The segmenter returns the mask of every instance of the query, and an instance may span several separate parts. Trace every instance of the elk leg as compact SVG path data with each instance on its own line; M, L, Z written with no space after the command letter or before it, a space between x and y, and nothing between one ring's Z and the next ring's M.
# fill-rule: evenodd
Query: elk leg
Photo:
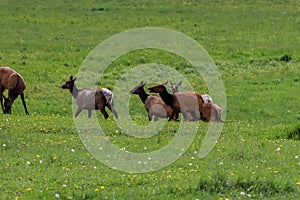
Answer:
M75 116L76 118L83 109L79 107L78 108L75 114Z
M108 104L108 107L114 115L116 119L118 119L118 115L115 109L113 104Z
M92 114L92 110L88 110L88 118L91 118Z
M24 108L27 115L29 115L29 113L27 109L24 97L24 94L20 94Z
M4 112L3 99L3 94L1 92L0 96L1 106L3 114L6 114Z
M105 109L105 107L101 107L103 108L99 108L99 109L103 115L106 120L109 116Z
M172 121L170 120L174 119L174 116L178 116L178 112L173 110L173 112L172 112L170 117L169 117L168 121Z
M152 119L152 114L148 113L148 120L151 121Z

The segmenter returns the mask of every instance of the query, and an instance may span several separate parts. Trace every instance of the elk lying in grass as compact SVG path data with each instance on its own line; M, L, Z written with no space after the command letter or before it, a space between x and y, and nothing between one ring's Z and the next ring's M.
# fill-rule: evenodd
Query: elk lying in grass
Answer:
M161 98L157 95L154 94L150 95L145 92L144 87L146 83L143 83L143 80L141 83L130 91L131 94L134 94L139 95L139 96L141 100L144 104L144 106L148 114L148 118L150 122L151 121L153 116L154 116L154 121L157 121L159 117L160 118L165 118L170 117L173 111L172 108L165 104ZM177 120L178 116L174 116L174 120Z
M20 95L22 100L22 103L24 107L25 111L26 114L29 115L26 105L24 97L24 90L26 89L26 85L24 80L21 75L12 69L8 67L4 66L5 67L0 67L0 95L1 107L4 114L11 114L11 109L14 102L16 98ZM3 93L6 88L8 91L8 99L5 100L5 107L4 109L3 100Z
M204 102L203 107L203 114L205 119L209 121L220 122L224 122L221 118L222 110L218 105L214 104L212 98L207 94L201 94L202 97ZM171 87L173 93L177 93L178 91L178 89L182 82L180 81L178 84L170 83Z
M62 89L69 89L69 90L75 99L77 104L78 108L75 114L76 118L83 109L89 110L88 111L88 118L90 118L92 114L92 110L100 110L106 120L109 116L105 109L105 107L107 107L111 110L115 117L116 118L118 118L118 115L114 107L114 98L112 92L105 88L97 89L78 89L75 85L75 80L77 79L70 76L70 80L66 81L64 85L62 85Z
M180 111L183 115L185 120L188 120L187 113L189 112L193 115L193 119L197 119L196 113L200 112L200 117L203 121L207 121L206 120L203 116L203 100L200 94L196 92L180 92L173 94L168 93L168 92L165 86L168 82L149 88L149 92L159 93L163 101L173 109L173 112L169 119L169 121L171 120L174 115L179 113Z
M179 89L178 91L179 87L182 83L182 82L181 80L178 84L172 83L170 83L171 89L173 93L173 94L179 91ZM213 101L211 97L207 94L201 94L202 98L205 104L206 103L213 103Z

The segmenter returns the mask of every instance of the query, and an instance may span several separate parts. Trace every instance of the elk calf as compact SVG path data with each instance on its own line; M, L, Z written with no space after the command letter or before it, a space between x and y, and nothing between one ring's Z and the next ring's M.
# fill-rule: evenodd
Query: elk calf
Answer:
M66 81L64 85L62 85L62 89L69 89L69 90L74 98L75 98L78 108L75 114L76 118L83 109L89 110L88 111L88 118L90 118L92 114L92 110L100 110L106 120L109 116L105 109L105 107L107 107L111 110L115 117L116 118L118 118L118 115L114 107L114 98L112 92L105 88L97 89L78 89L75 85L75 80L77 79L70 76L70 80Z
M11 114L11 109L14 102L16 98L20 95L22 100L22 103L24 107L25 111L26 114L29 115L26 105L24 97L24 90L26 89L26 85L24 80L21 75L12 69L8 67L4 66L5 67L0 67L0 95L1 107L4 114ZM3 100L3 92L6 88L8 91L8 98L5 103L5 107L4 109Z

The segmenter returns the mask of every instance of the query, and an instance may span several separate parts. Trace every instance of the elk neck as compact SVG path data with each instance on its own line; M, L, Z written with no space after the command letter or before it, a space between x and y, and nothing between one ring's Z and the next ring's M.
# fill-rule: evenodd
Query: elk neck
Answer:
M149 95L146 93L144 89L143 88L139 94L139 96L143 103L145 103L145 102Z
M171 107L173 107L173 104L175 100L174 98L176 98L175 96L169 93L168 92L165 88L163 91L158 94L160 95L162 99L165 103L166 104Z
M71 86L69 89L73 97L76 99L80 90L76 87L75 82L72 88Z

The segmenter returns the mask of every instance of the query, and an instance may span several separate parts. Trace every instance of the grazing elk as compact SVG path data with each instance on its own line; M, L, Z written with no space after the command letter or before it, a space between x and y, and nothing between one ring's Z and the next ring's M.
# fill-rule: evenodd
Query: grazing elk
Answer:
M24 80L21 75L12 69L6 66L2 67L0 67L0 95L1 107L4 114L11 114L11 109L14 102L16 98L20 95L22 100L22 104L23 104L25 111L26 114L29 115L26 105L24 97L24 90L26 89L26 85ZM8 97L5 101L5 107L4 109L3 100L3 93L6 88L8 91Z
M139 95L139 96L141 100L144 104L144 106L148 114L148 118L150 122L151 121L153 116L154 116L154 121L157 121L159 117L160 118L165 118L170 117L173 111L172 108L165 104L162 99L158 95L154 94L150 95L145 92L144 87L146 83L143 83L143 80L141 83L130 91L131 94L134 94ZM174 116L174 120L177 120L178 116Z
M204 102L203 107L203 115L205 120L209 121L220 122L224 122L221 118L222 110L218 105L214 104L212 98L207 94L201 94L202 98ZM182 82L180 81L178 84L170 83L173 94L178 92L178 89Z
M203 116L203 100L200 94L196 92L180 92L173 94L168 93L168 92L165 86L167 82L147 89L151 92L159 93L163 101L173 109L173 112L169 119L169 121L171 120L174 115L179 113L180 111L183 115L185 120L188 120L187 113L190 112L195 120L197 118L196 113L200 111L200 118L204 121L206 121Z
M114 98L112 92L105 88L97 89L78 89L75 84L76 77L73 80L73 76L70 76L70 80L66 81L64 85L62 85L62 89L69 89L69 90L74 98L75 98L78 108L75 114L76 118L83 109L89 110L88 111L88 118L90 118L92 114L92 110L100 110L106 120L109 116L104 107L108 107L114 115L117 120L118 116L118 115L114 107Z

